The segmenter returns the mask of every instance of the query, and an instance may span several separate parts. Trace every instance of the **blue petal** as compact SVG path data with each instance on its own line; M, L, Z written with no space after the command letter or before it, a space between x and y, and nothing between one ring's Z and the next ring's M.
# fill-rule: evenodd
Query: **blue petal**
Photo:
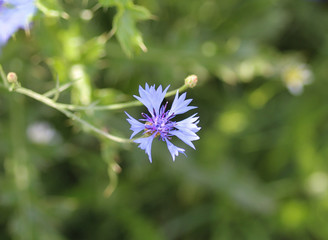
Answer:
M170 131L170 134L175 136L194 149L196 149L195 148L192 142L199 139L199 136L196 134L201 128L197 126L198 122L198 117L195 117L196 114L195 114L183 120L176 123L175 128L178 130L174 130Z
M36 9L33 0L6 0L2 6L0 6L0 46L6 43L11 36L20 28L25 29L28 25L29 18L34 15Z
M133 132L130 138L130 139L132 138L138 133L143 130L144 130L145 126L145 125L129 115L126 111L125 113L129 118L126 120L130 123L131 127L130 130L134 131Z
M133 141L140 144L139 145L138 147L145 151L148 155L150 163L151 161L152 163L151 150L152 142L155 137L155 134L152 135L148 137L143 138L139 138Z
M171 134L177 137L185 143L194 149L195 149L195 147L192 142L199 139L199 136L198 136L193 132L187 129L184 129L184 131L176 130L171 131L170 134Z
M189 99L185 100L186 96L186 93L183 93L180 97L178 96L179 92L177 90L174 101L173 101L171 109L169 110L169 114L167 115L173 114L175 115L182 114L192 109L198 108L194 106L188 106L192 100L193 99Z
M196 114L193 114L193 115L181 121L177 122L175 128L180 129L178 130L185 131L183 130L187 129L195 133L199 131L201 128L196 125L199 123L198 118L200 117L196 117L195 118Z
M167 144L167 146L171 154L173 161L175 161L175 156L178 156L179 153L183 153L185 155L184 151L185 151L184 149L177 147L171 143L171 142L166 139L165 140Z
M155 86L156 85L149 87L147 83L146 82L145 89L143 89L140 85L139 88L139 93L140 97L135 95L133 96L146 106L149 112L152 116L157 115L159 114L159 111L161 104L163 101L169 86L163 91L162 90L162 86L160 85L157 89L156 91Z

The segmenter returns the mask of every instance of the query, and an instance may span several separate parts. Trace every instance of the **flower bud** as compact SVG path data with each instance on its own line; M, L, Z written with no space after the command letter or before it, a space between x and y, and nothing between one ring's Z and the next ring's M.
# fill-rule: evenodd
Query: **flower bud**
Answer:
M10 83L17 83L17 78L18 80L16 73L12 72L9 72L7 75L7 81Z
M197 75L193 74L194 75L189 75L189 76L185 78L185 85L189 87L190 88L192 88L196 86L198 81L198 79Z

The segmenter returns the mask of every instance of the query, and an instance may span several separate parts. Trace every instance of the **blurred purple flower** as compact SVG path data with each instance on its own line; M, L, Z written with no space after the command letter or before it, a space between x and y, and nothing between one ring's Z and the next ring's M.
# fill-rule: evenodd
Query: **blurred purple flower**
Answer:
M5 44L12 35L20 28L25 29L28 27L29 19L32 15L33 16L36 10L34 0L0 0L0 47Z
M149 112L149 115L144 113L141 114L143 118L138 121L126 113L129 118L127 120L131 126L132 133L131 138L143 130L145 135L133 141L139 144L139 148L143 149L148 154L150 162L152 162L151 151L152 141L158 136L160 140L165 141L174 162L176 156L180 153L184 153L185 150L174 145L170 141L173 135L175 136L191 147L195 149L192 141L200 139L196 134L201 128L196 125L200 122L199 121L195 114L181 121L171 121L177 115L185 113L192 109L197 108L193 106L188 106L192 100L190 99L186 99L186 92L179 96L178 91L176 94L170 110L166 110L167 106L167 102L163 105L161 105L169 86L163 91L161 84L156 91L155 86L156 85L149 87L147 83L144 90L140 85L139 88L139 92L140 96L133 96L136 98L146 106Z

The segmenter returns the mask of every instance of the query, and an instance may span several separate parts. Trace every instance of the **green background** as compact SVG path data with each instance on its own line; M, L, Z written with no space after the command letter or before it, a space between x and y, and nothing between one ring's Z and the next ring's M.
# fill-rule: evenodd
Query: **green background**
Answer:
M327 105L328 47L328 6L325 1L261 0L200 1L174 0L161 1L141 0L134 2L128 0L76 1L39 0L38 5L41 10L34 16L29 35L21 30L2 48L0 62L5 72L16 72L21 85L41 94L55 87L57 79L61 85L74 80L76 71L81 79L59 96L58 101L80 105L89 105L96 101L98 105L102 105L133 100L132 95L138 94L138 86L146 83L166 86L170 84L170 90L180 87L188 74L198 74L198 86L187 91L187 96L197 108L183 117L197 112L200 117L200 140L195 141L196 151L178 141L172 142L186 149L187 157L181 155L173 162L165 143L155 140L152 150L153 163L149 163L147 155L134 144L119 144L100 138L55 110L39 102L2 88L0 98L0 239L44 240L71 239L175 239L179 240L218 239L298 239L328 239L328 109ZM91 109L77 115L104 130L127 139L131 133L123 110L111 111L95 111ZM312 83L304 87L304 92L297 95L288 92L285 75L288 66L305 66L312 74ZM123 109L138 119L145 107ZM142 52L143 44L147 46L148 52Z

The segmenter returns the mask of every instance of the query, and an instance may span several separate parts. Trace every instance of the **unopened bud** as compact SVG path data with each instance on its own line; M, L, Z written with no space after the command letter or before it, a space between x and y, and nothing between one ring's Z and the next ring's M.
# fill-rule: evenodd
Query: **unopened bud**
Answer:
M10 83L17 83L17 78L18 80L16 73L12 72L9 72L7 75L7 81Z
M185 78L185 85L189 87L190 88L192 88L196 86L198 81L198 79L197 75L193 74L194 75L189 75L189 76Z

